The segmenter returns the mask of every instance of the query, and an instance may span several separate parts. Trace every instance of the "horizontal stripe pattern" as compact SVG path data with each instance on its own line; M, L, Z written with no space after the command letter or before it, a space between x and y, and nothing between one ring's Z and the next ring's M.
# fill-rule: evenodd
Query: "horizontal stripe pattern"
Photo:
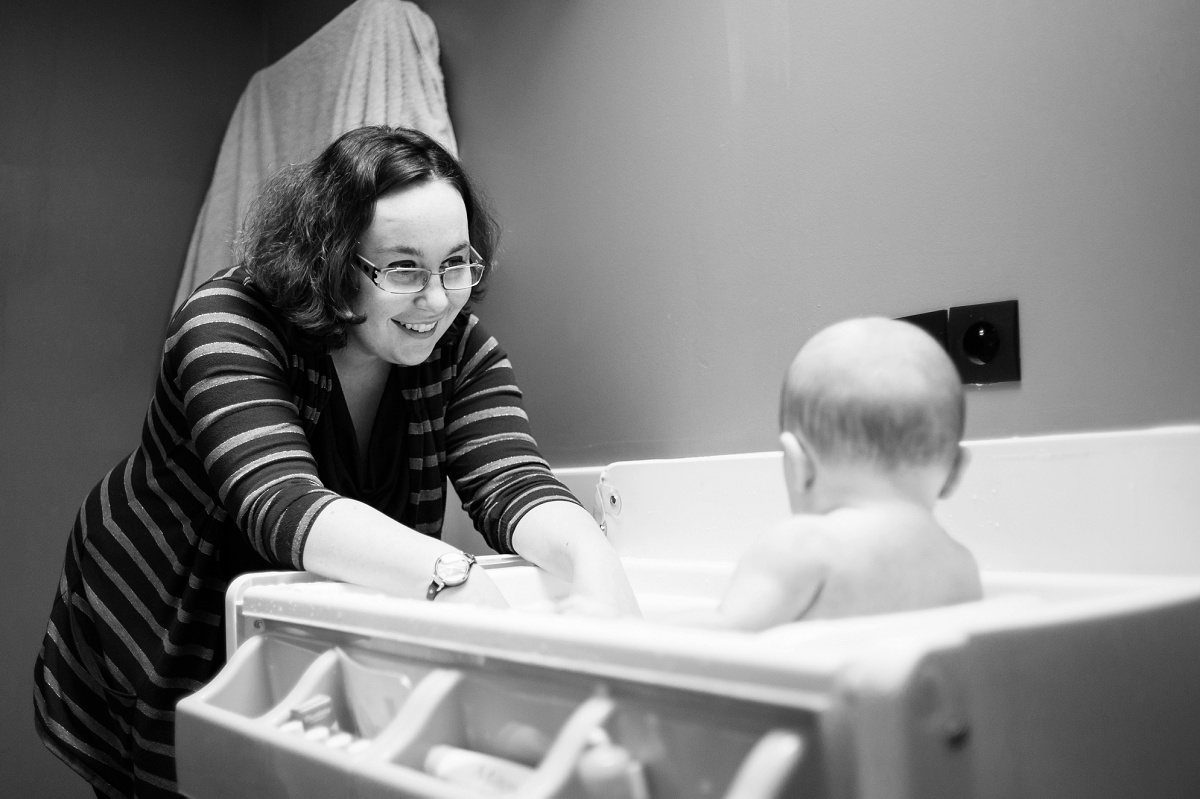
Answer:
M317 514L337 496L322 485L309 439L334 390L336 377L329 353L305 346L297 331L275 317L242 270L233 269L199 287L173 318L164 345L161 368L138 448L104 477L83 503L71 532L49 624L35 667L34 705L37 730L49 748L105 795L175 797L174 703L209 680L223 661L222 602L230 578L249 568L302 568L303 542ZM400 369L406 426L400 455L408 467L408 502L398 521L422 533L440 536L448 477L487 543L500 552L511 552L512 529L526 511L544 501L573 499L538 453L507 356L473 315L461 313L425 364Z

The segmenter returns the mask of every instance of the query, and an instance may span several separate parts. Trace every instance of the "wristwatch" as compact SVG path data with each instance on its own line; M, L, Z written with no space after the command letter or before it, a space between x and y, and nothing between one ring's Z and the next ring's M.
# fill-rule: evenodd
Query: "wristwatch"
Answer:
M452 551L443 554L436 560L433 569L433 579L427 591L426 599L433 601L444 588L458 586L465 582L472 566L477 562L473 555L459 551Z

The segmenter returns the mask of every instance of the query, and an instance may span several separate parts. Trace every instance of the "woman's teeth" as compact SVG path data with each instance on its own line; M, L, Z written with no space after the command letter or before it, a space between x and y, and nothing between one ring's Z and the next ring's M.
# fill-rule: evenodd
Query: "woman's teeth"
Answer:
M436 326L436 322L426 323L428 324L414 324L401 322L401 325L405 328L420 333L425 333L433 330Z

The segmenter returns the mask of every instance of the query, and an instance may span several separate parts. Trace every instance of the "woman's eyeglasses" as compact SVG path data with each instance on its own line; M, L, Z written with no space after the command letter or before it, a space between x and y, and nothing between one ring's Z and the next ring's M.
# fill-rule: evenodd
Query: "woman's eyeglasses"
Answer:
M390 293L400 294L420 293L428 284L431 277L436 275L440 278L443 288L448 291L467 290L478 284L482 278L485 268L480 255L470 246L471 263L449 266L438 272L418 267L392 267L380 268L361 255L356 255L363 263L359 265L377 287Z

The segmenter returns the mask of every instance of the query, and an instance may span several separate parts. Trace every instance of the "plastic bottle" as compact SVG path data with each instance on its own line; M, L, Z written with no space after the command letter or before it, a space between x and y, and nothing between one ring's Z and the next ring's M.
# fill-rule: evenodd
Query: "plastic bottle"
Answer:
M290 719L301 721L305 728L321 725L328 726L334 722L333 705L331 698L324 694L314 694L291 709Z
M634 760L626 748L607 742L602 742L588 748L580 757L577 767L577 776L589 799L651 799L641 763Z

